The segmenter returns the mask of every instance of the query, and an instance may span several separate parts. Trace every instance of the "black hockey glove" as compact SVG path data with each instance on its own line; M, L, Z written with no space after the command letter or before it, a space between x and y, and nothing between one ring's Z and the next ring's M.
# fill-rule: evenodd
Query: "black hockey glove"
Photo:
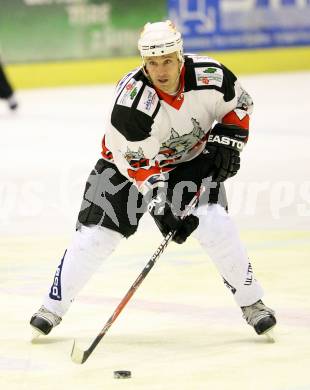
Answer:
M165 197L159 194L153 198L152 198L148 205L148 210L153 217L163 236L166 236L171 230L176 232L173 237L172 240L177 243L180 244L184 243L189 235L196 229L199 223L199 218L193 215L189 215L182 219L175 214L173 210L173 207L169 201L165 199Z
M240 154L247 140L248 134L248 130L232 125L226 125L217 123L211 131L204 152L203 152L209 164L212 160L212 172L213 170L212 180L218 182L222 182L236 174L240 168Z

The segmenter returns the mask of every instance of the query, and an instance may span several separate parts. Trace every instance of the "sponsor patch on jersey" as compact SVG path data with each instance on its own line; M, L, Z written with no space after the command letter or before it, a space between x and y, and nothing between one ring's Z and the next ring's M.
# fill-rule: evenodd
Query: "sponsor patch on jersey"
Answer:
M157 106L159 99L156 92L153 88L146 86L143 92L137 108L139 110L150 116L152 116Z
M126 85L117 100L116 104L128 107L131 107L135 98L137 95L143 84L144 83L140 80L141 81L136 81L135 79L131 79Z
M126 83L127 83L130 78L136 73L138 68L135 69L123 77L118 83L116 89L116 94L118 94Z
M214 85L218 87L221 87L223 82L223 70L219 68L210 66L206 67L202 67L196 68L195 69L196 80L197 86L201 86Z

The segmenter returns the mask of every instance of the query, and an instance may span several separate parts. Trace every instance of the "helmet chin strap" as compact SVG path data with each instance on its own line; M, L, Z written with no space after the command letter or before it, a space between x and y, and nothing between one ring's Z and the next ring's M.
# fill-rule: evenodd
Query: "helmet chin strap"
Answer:
M173 92L173 94L175 94L179 92L180 86L180 78L181 72L184 62L184 60L180 63L178 75L176 79L174 80L177 81L178 81L178 85L176 91Z

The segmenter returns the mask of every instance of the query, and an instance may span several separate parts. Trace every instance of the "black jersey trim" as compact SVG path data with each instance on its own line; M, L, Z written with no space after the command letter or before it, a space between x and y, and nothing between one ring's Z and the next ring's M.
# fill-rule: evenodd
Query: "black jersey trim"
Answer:
M154 120L159 111L161 107L161 102L160 104L161 99L159 95L158 98L159 96L159 100L155 110L153 114L152 115L152 119Z
M152 117L136 109L115 105L112 112L111 117L111 122L114 127L130 142L142 141L150 136L151 129L154 121Z

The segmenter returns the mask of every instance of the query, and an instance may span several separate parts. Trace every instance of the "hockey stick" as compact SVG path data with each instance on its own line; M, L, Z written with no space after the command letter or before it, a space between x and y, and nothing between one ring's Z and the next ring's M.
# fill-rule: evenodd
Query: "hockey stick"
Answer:
M132 285L115 310L105 325L91 344L88 349L84 350L80 349L76 344L75 339L74 341L71 353L71 357L72 361L78 364L83 364L88 358L104 336L107 332L140 285L150 271L153 267L155 263L166 248L169 243L172 239L176 231L170 231L166 236L162 242L152 256L140 274ZM205 190L205 186L202 186L195 195L191 201L187 206L184 211L181 217L183 219L190 214L191 210L196 206L201 195Z

